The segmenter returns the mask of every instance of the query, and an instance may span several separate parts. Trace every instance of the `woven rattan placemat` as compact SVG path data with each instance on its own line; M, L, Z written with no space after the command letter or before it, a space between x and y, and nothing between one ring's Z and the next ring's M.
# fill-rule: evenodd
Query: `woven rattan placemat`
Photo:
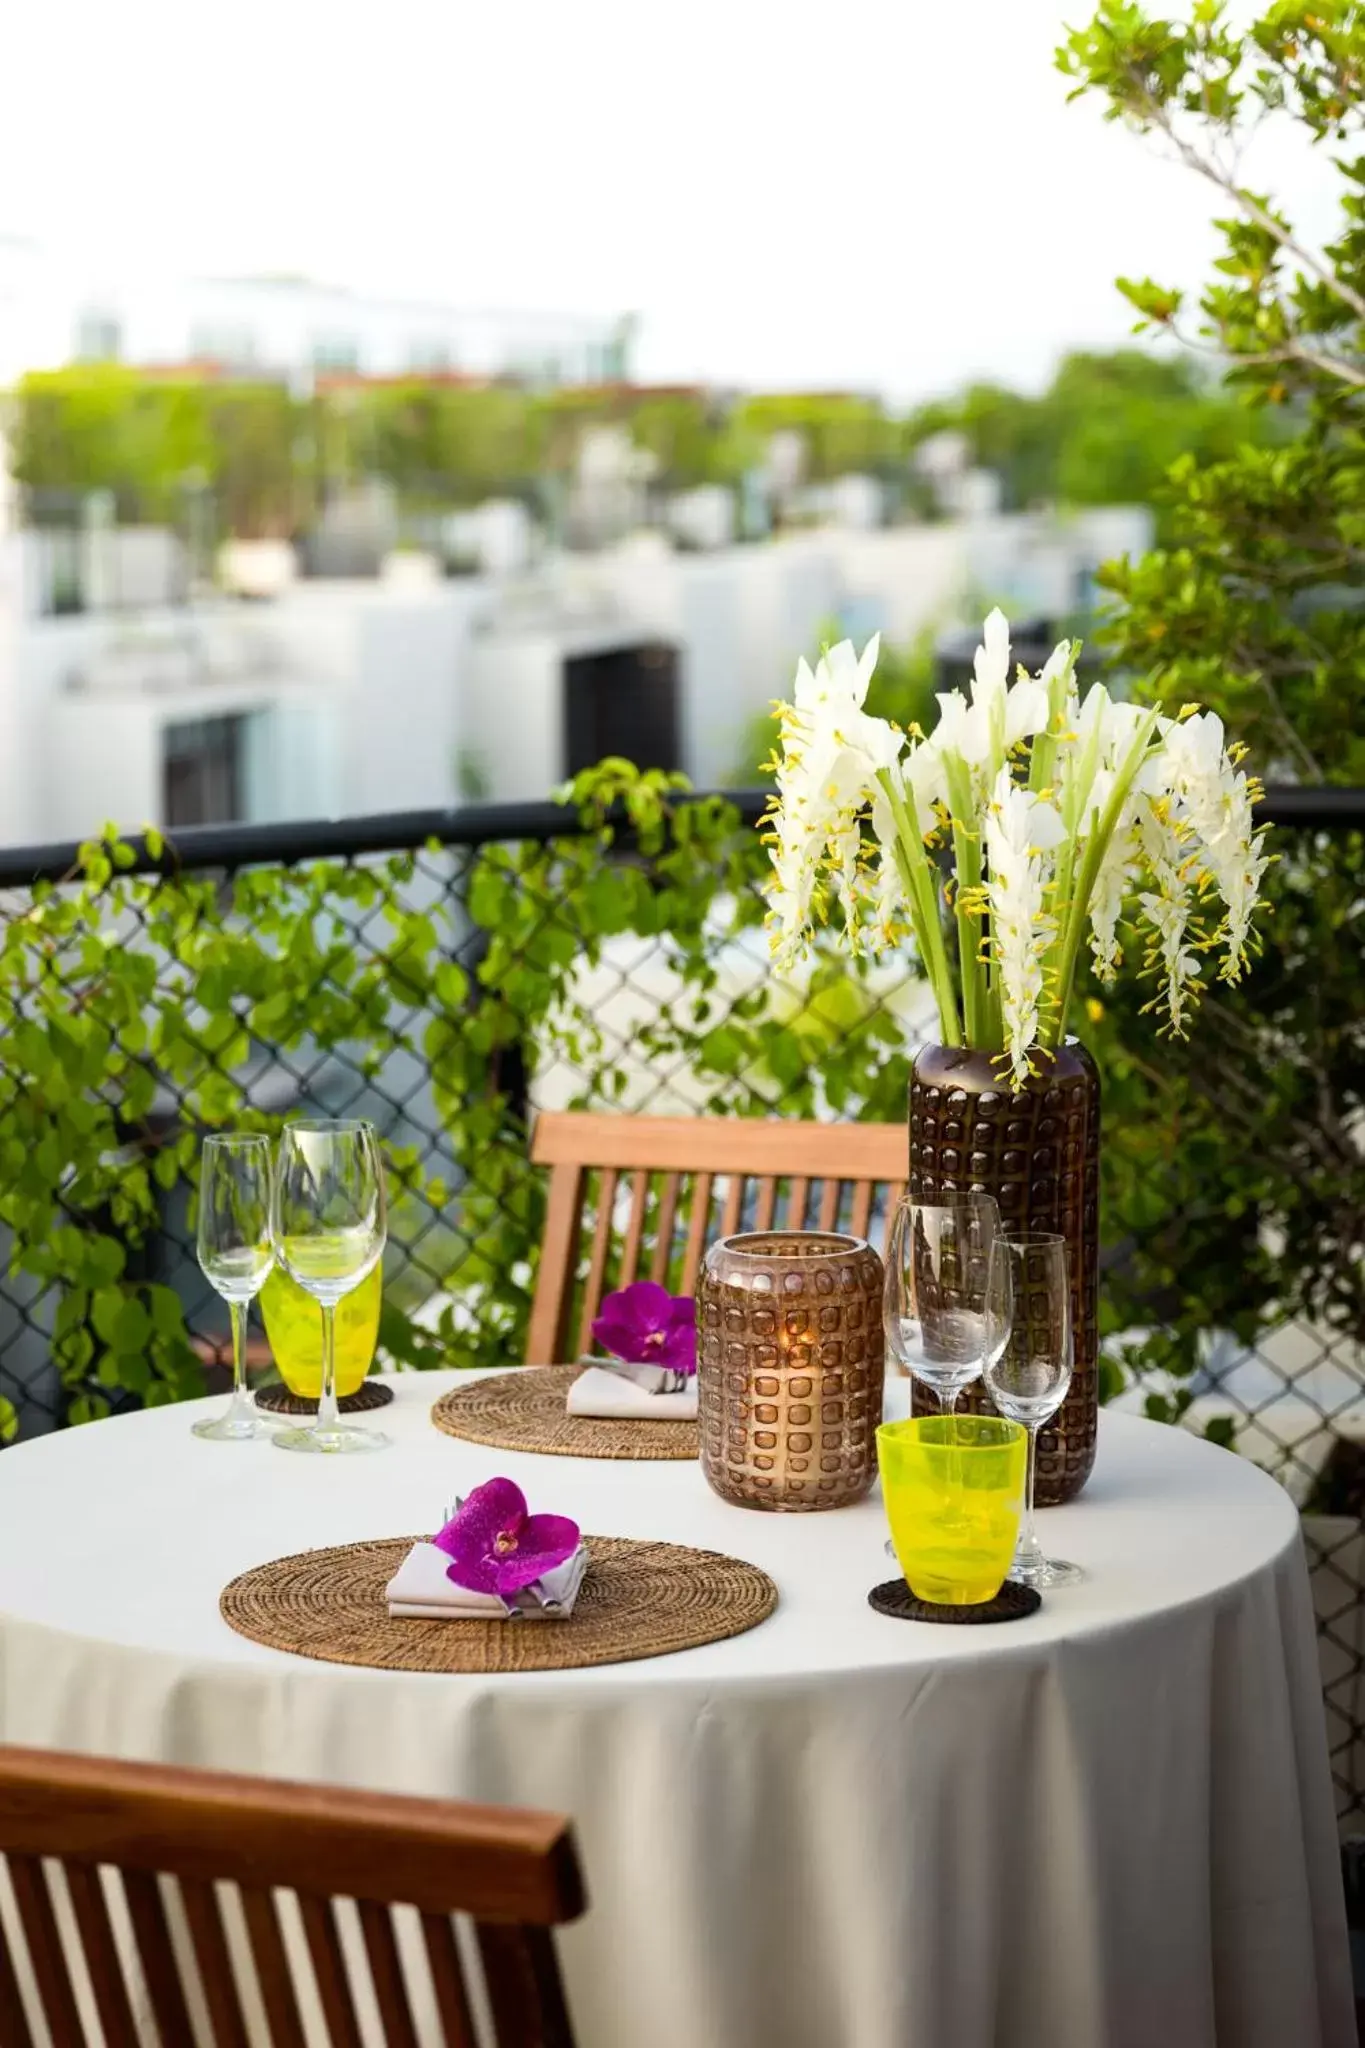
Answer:
M699 1455L699 1436L696 1421L592 1418L567 1415L565 1406L568 1390L581 1369L576 1366L524 1367L471 1381L444 1394L434 1403L430 1417L438 1428L454 1437L503 1449L588 1458L652 1460L695 1460Z
M408 1672L487 1673L568 1669L647 1658L692 1648L745 1632L765 1620L777 1606L777 1588L762 1570L727 1555L662 1542L588 1536L589 1565L573 1614L567 1621L389 1619L383 1590L416 1537L385 1539L301 1553L255 1567L232 1581L220 1595L220 1613L237 1632L269 1647L324 1661Z

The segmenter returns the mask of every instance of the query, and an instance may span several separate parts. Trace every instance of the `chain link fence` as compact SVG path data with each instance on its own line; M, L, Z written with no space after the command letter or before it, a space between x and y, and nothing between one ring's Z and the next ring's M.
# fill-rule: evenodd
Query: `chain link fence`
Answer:
M0 1189L10 1260L0 1284L0 1395L11 1405L11 1440L218 1382L225 1369L226 1311L200 1275L193 1242L193 1161L203 1128L300 1112L370 1117L387 1141L395 1188L380 1348L395 1365L520 1361L544 1197L526 1150L538 1108L900 1119L910 1055L933 1034L933 1008L907 961L850 967L836 941L797 976L774 976L762 924L760 793L696 800L705 830L680 827L681 805L653 829L618 814L612 827L552 803L309 825L187 831L172 849L135 842L92 891L81 849L54 846L0 855L0 905L8 935L8 1057L0 1065L0 1162L17 1182L41 1169L53 1183L47 1234ZM1265 801L1283 854L1267 954L1243 990L1211 994L1191 1047L1155 1051L1146 1022L1090 992L1090 1022L1106 1083L1105 1350L1110 1397L1223 1439L1273 1472L1302 1509L1316 1602L1331 1758L1344 1830L1365 1817L1365 1280L1365 791L1280 790ZM85 1102L110 1112L99 1172L43 1147L48 1132L82 1128ZM61 1039L62 1017L87 1018L120 991L126 1023L104 1036L102 1068ZM117 1245L115 1289L61 1269L63 1233ZM137 1342L143 1324L184 1369L149 1371ZM37 1029L56 1054L55 1077L23 1035ZM254 1335L250 1369L270 1372L268 1348ZM53 1088L50 1115L31 1096Z

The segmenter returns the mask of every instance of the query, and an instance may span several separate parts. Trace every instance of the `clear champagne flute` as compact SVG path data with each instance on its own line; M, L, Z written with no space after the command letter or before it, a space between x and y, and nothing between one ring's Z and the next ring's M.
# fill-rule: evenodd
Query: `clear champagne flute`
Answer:
M1045 1557L1036 1534L1034 1508L1037 1432L1062 1404L1072 1376L1073 1356L1067 1241L1057 1233L998 1235L991 1253L987 1299L988 1342L983 1380L1000 1414L1023 1425L1029 1434L1025 1512L1010 1579L1038 1589L1067 1585L1085 1577L1078 1565Z
M245 1379L245 1347L249 1304L267 1279L275 1260L270 1235L271 1158L269 1141L260 1135L216 1134L206 1138L202 1147L198 1205L197 1256L206 1278L230 1308L233 1360L233 1392L228 1408L219 1416L192 1424L194 1435L219 1441L251 1441L268 1433L269 1424L255 1410Z
M932 1204L905 1197L898 1205L888 1236L885 1262L884 1325L889 1356L902 1373L911 1375L936 1393L943 1413L953 1415L960 1392L981 1374L986 1340L986 1290L991 1246L1001 1227L998 1207L990 1195L974 1193ZM884 1549L894 1556L894 1547L888 1540Z
M335 1388L335 1313L338 1302L366 1279L381 1258L387 1236L384 1172L373 1127L362 1121L300 1119L287 1124L281 1137L273 1188L271 1232L278 1258L285 1271L320 1305L322 1340L322 1386L316 1421L310 1426L287 1429L274 1435L274 1443L282 1449L313 1453L360 1453L388 1447L387 1435L340 1421Z

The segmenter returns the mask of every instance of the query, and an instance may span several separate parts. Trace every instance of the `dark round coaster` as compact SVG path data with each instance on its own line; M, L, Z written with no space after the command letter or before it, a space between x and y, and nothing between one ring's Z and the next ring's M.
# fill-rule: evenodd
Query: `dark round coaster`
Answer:
M1042 1604L1041 1596L1035 1589L1007 1581L991 1601L968 1605L950 1605L923 1601L915 1596L902 1578L876 1585L868 1594L869 1604L877 1611L894 1618L950 1625L976 1625L1010 1621L1025 1618L1037 1612Z
M295 1415L316 1415L318 1402L295 1394L280 1381L254 1390L255 1403L258 1408L273 1413ZM391 1403L394 1397L392 1389L379 1380L365 1380L356 1392L340 1398L338 1405L341 1413L353 1413L380 1408Z

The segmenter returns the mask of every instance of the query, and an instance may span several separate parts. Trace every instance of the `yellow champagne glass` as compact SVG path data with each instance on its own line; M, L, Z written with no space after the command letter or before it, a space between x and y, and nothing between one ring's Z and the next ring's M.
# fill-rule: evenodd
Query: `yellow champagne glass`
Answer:
M260 1303L267 1336L282 1380L294 1395L313 1401L320 1399L322 1376L321 1335L317 1302L277 1264L262 1289ZM338 1400L356 1393L364 1382L377 1346L383 1283L382 1270L377 1266L354 1292L344 1297L337 1306L335 1328L335 1375Z
M1024 1501L1028 1435L1021 1425L999 1417L938 1415L882 1424L877 1430L878 1460L894 1552L911 1591L920 1599L937 1604L966 1605L991 1601L1003 1585L1014 1555Z

